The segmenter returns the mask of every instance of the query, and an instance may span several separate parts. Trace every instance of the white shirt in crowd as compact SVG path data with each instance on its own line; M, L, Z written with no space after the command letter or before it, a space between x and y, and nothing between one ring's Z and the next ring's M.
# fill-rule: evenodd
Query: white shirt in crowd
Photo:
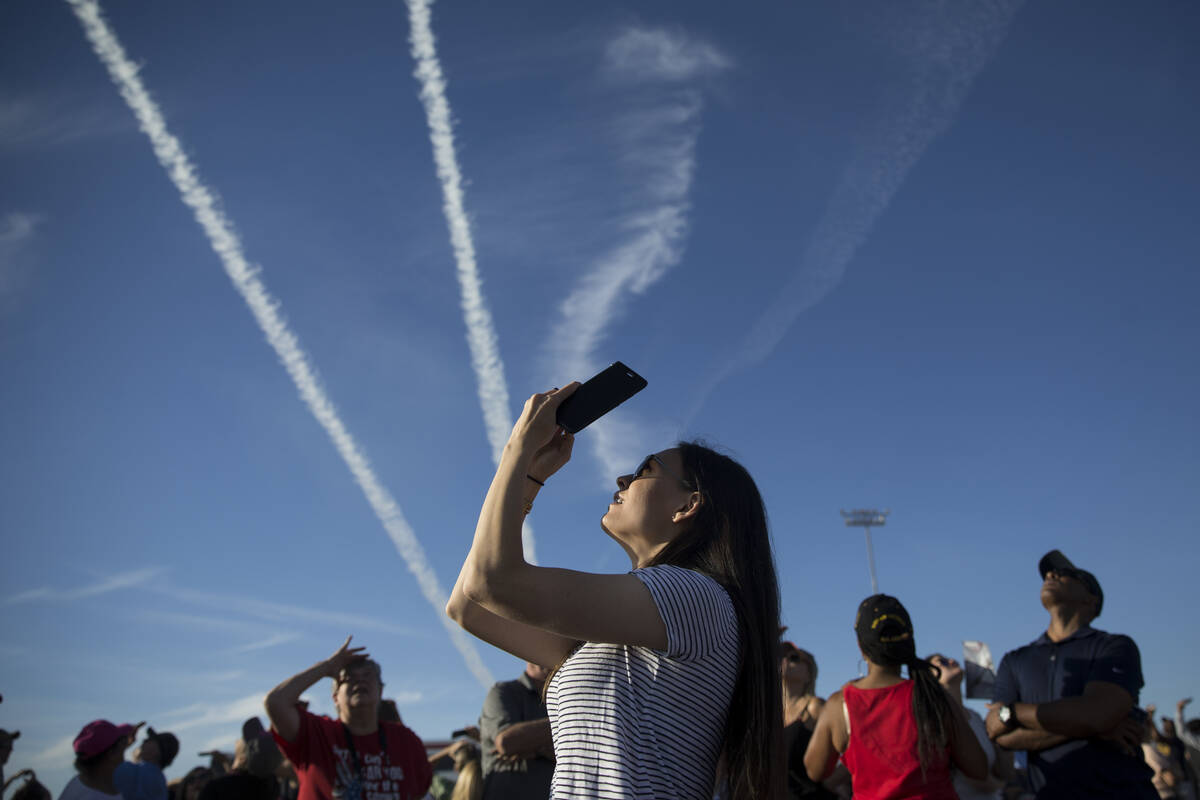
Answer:
M118 793L110 794L93 789L84 785L77 775L67 785L57 800L121 800L122 796Z

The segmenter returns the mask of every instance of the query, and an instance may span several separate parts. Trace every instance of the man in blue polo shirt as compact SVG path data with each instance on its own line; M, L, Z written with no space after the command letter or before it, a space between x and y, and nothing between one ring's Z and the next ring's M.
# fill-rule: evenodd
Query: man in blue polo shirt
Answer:
M1029 781L1039 800L1054 798L1111 798L1157 800L1149 769L1142 758L1140 744L1144 729L1144 712L1137 708L1138 694L1143 685L1139 651L1131 637L1094 630L1089 624L1102 610L1103 594L1095 575L1075 567L1062 553L1055 549L1040 559L1041 601L1051 617L1047 631L1030 644L1007 653L1001 661L986 723L989 737L1006 749L1027 751Z

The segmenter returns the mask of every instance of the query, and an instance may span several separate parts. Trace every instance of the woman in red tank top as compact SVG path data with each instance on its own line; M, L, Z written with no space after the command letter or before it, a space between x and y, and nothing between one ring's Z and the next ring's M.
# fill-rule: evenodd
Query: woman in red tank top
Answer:
M874 595L861 603L855 625L860 649L869 669L866 677L849 683L829 698L821 713L805 756L805 766L811 779L820 781L832 774L839 752L852 777L855 800L957 800L950 774L951 762L969 777L983 778L987 771L986 759L961 710L951 701L937 680L937 667L916 656L914 631L908 612L898 600L886 595ZM903 666L908 667L909 679L900 677Z

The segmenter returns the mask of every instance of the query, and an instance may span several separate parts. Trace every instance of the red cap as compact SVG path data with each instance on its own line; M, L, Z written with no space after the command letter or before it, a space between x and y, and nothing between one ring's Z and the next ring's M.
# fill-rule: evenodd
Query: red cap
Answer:
M75 754L82 758L90 758L102 753L111 747L121 738L127 737L135 732L135 727L128 724L116 725L106 720L96 720L87 724L76 738L73 744Z

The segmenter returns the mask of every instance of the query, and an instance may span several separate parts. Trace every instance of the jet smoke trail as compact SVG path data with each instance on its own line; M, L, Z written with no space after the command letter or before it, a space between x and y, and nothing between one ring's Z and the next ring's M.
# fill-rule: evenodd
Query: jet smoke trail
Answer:
M423 595L432 606L473 675L486 688L495 682L467 635L444 614L447 596L398 504L375 475L364 453L345 427L299 343L279 311L279 304L258 276L258 268L248 262L232 224L218 206L216 197L201 181L177 138L168 131L162 113L139 79L137 67L127 57L124 50L102 15L96 0L68 0L95 51L152 144L156 156L204 232L236 289L242 296L312 414L323 427L416 580Z
M947 15L939 5L925 27L899 33L908 35L924 52L918 54L917 76L910 93L896 102L901 107L870 138L848 164L807 245L795 273L747 333L736 351L721 360L702 385L687 416L690 420L698 412L716 386L737 371L766 358L779 343L800 314L820 302L839 283L850 261L928 146L950 127L974 80L1003 40L1009 24L1024 0L993 0Z
M469 221L464 208L461 172L456 155L449 103L446 94L446 84L437 54L431 23L430 0L406 0L409 12L411 53L416 65L414 73L421 85L420 97L426 113L436 168L443 195L443 211L450 235L473 369L477 380L477 390L494 463L498 465L514 423L510 410L510 404L504 369L492 316L484 297ZM525 557L531 563L537 564L535 541L532 528L526 521L522 532Z
M637 170L641 207L620 221L627 238L595 262L559 306L559 312L547 342L556 372L565 375L590 375L601 366L595 353L613 325L619 321L630 296L644 293L682 260L689 228L690 197L695 171L703 99L697 81L727 69L732 63L719 50L700 39L658 29L630 28L617 35L607 45L601 73L620 86L654 86L656 90L622 120L623 160ZM628 418L613 415L595 423L591 440L603 468L611 476L625 472L644 447L648 435Z

